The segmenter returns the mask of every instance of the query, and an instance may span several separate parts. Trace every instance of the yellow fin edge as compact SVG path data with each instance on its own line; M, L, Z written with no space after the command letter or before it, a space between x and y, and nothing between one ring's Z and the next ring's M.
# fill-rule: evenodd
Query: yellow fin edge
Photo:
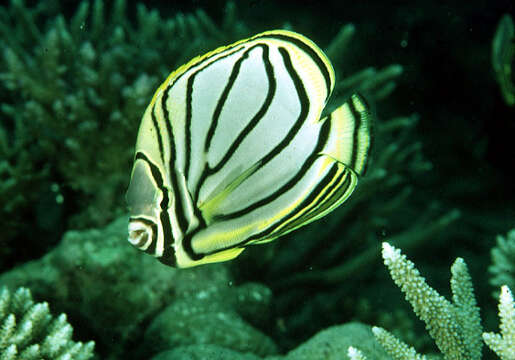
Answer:
M197 56L170 73L170 74L166 79L159 87L154 94L149 106L153 106L158 96L168 85L171 81L185 72L189 69L207 58L246 42L252 41L253 39L269 35L283 35L291 37L301 41L313 49L322 60L329 71L331 83L331 90L334 86L335 80L334 70L330 61L322 50L312 41L308 38L298 33L287 30L282 30L279 29L275 30L271 30L260 33L248 38L237 41L231 44L219 47L202 55Z
M204 256L202 259L194 261L189 261L185 264L179 264L181 268L185 268L192 267L204 264L214 263L228 261L233 259L237 257L245 248L233 248L231 249L225 250L212 254Z

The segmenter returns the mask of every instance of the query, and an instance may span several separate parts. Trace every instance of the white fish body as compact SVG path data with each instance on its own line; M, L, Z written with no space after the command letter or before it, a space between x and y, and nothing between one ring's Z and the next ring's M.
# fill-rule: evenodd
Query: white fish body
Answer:
M319 119L334 86L334 71L328 59L314 43L300 34L282 30L275 30L262 33L195 58L172 73L157 90L143 117L138 135L134 165L127 197L130 210L129 242L171 266L185 267L233 259L248 245L270 241L327 214L346 200L357 186L358 176L364 172L370 146L370 114L364 98L356 94L327 117Z

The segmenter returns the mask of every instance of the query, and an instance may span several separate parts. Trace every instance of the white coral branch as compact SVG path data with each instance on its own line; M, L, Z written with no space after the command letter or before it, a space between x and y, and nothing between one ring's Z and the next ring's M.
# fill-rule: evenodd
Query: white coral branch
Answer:
M515 360L515 305L513 296L508 286L503 285L501 289L499 300L500 333L500 334L492 333L494 332L483 333L483 339L488 346L503 360Z

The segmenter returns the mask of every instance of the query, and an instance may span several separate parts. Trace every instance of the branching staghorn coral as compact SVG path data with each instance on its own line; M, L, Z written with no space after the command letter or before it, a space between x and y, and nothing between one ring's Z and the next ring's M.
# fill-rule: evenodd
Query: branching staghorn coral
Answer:
M51 315L47 303L34 303L30 291L25 288L20 288L12 294L6 287L0 289L0 359L5 360L87 360L93 356L94 343L92 341L87 343L75 342L71 340L73 330L71 325L67 322L66 315L62 314L56 318Z
M453 296L452 304L427 284L413 263L397 249L385 242L382 251L383 258L393 280L401 289L406 296L406 300L411 304L416 315L426 323L426 328L435 341L445 360L481 360L482 343L481 338L482 330L480 317L473 290L471 279L465 262L459 257L451 267L451 288ZM374 327L373 332L377 339L394 360L422 360L426 357L419 354L413 349L382 328Z
M426 323L426 328L442 353L447 360L480 360L482 344L481 338L482 328L480 323L479 308L477 307L470 276L465 263L461 258L456 259L451 268L451 288L453 295L453 302L451 303L429 286L411 261L397 249L387 243L383 243L383 257L385 265L387 266L394 281L406 295L406 300L411 304L416 315Z
M394 360L408 359L413 360L426 360L426 357L417 353L415 349L409 346L398 339L393 335L384 329L379 327L373 327L372 330L377 340Z
M366 358L362 353L361 351L354 347L350 346L348 349L348 351L347 356L348 356L350 360L366 360Z
M499 300L500 334L492 333L483 333L483 338L486 344L499 356L501 360L511 360L515 359L515 304L512 292L511 292L509 287L504 285L501 289Z
M507 285L511 289L515 288L515 228L508 232L506 236L497 235L496 246L492 248L491 253L492 264L490 265L488 270L491 275L490 284L498 288L503 285Z
M479 360L483 357L481 353L482 343L481 338L497 354L501 360L515 360L515 303L510 288L504 284L501 288L499 303L500 334L489 332L482 332L481 321L472 286L472 282L465 263L461 258L457 258L451 269L451 288L453 295L453 303L448 301L427 284L413 263L397 249L385 242L383 246L383 258L392 278L405 294L417 316L426 323L426 328L435 341L445 360ZM395 360L426 360L429 356L418 354L415 349L409 346L384 329L374 326L372 330L377 340L391 357ZM348 357L352 360L366 360L365 356L358 349L351 346L348 350Z

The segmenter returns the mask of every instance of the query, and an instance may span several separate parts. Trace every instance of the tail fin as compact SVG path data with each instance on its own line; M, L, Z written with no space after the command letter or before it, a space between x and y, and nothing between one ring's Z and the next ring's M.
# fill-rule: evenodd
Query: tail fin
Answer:
M328 141L321 153L331 157L345 165L359 175L363 175L366 171L367 161L370 152L372 136L371 134L372 126L372 116L368 104L362 96L356 93L351 96L349 100L333 111L324 121L331 121L331 129Z

